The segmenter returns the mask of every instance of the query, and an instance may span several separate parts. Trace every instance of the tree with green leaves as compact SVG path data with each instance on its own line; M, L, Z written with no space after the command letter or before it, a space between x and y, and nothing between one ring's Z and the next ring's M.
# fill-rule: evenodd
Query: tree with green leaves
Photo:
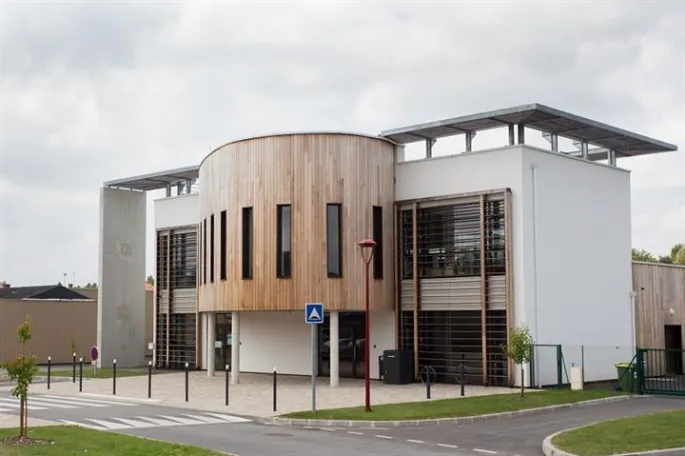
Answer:
M154 285L154 277L152 275L148 275L146 282L151 285Z
M521 397L524 397L525 393L524 380L524 365L531 363L533 356L533 348L535 343L534 339L530 333L530 331L526 325L523 325L513 330L507 344L502 345L502 349L506 356L516 364L520 366L521 380Z
M38 363L35 354L26 355L26 344L32 339L31 324L27 317L22 324L17 329L17 333L20 349L15 359L12 361L3 362L2 365L7 371L9 378L17 383L11 391L12 395L20 399L20 424L19 428L20 432L19 439L27 438L28 418L28 409L27 404L29 388L33 381L38 371Z
M653 263L657 262L657 260L652 253L651 254L648 250L632 248L632 261L649 262Z
M674 255L673 259L673 263L678 265L682 265L685 266L685 245L683 245L678 252Z

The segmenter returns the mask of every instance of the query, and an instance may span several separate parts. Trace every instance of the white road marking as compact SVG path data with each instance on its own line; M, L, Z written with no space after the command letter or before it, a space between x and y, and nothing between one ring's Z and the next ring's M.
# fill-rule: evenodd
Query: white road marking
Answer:
M497 454L497 452L495 451L488 450L475 448L474 447L473 451L490 454Z
M207 424L213 424L222 423L226 421L224 420L209 416L204 416L189 414L184 414L184 416L203 422Z
M330 432L335 432L336 430L337 429L327 428L320 428L320 430Z
M348 434L359 435L365 435L361 432L353 431L348 431Z
M92 429L97 430L103 430L103 428L99 426L91 425L85 423L81 423L73 421L67 420L57 420L60 422L64 424Z
M439 443L437 446L454 449L458 448L458 446L456 445L447 444L443 444Z
M48 399L44 399L34 396L29 399L32 403L40 405L38 406L43 406L62 409L73 409L77 408L77 406L65 404L62 402L56 402L52 400Z
M126 402L115 400L111 400L91 399L80 397L63 396L47 395L41 395L40 398L46 398L59 399L64 401L68 401L69 403L96 407L104 405L107 406L137 406L140 404Z
M392 439L394 438L390 436L380 435L374 435L374 437L385 439Z
M130 427L130 426L115 422L111 422L104 420L94 419L88 418L87 420L92 422L104 428L109 429L126 429Z
M4 407L6 407L14 409L19 409L20 407L19 401L6 398L0 398L0 404ZM28 407L27 405L28 410L46 410L46 408L38 406L35 406L31 405L31 401L29 399Z
M179 422L179 423L187 425L192 425L203 424L203 422L187 418L163 415L158 415L163 418Z
M210 413L208 412L204 415L208 415L230 422L251 422L253 421L249 419L236 416L229 415L217 413Z
M149 417L137 416L138 417L133 417L138 419L147 421L152 423L158 426L168 426L168 427L181 425L182 424L174 421L161 419L153 417Z
M421 440L417 440L409 439L406 441L412 443L422 444L425 442Z
M123 418L110 418L110 419L119 421L134 428L148 428L155 427L155 425L149 422L140 421L131 419Z

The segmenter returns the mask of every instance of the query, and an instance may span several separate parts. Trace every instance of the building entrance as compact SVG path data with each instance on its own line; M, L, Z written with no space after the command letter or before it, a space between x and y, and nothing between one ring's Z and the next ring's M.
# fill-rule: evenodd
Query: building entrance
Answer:
M216 313L214 349L214 356L215 370L224 370L226 365L231 365L232 343L232 313Z
M362 312L339 312L339 377L344 378L364 378L365 374L364 344L366 314ZM330 323L329 314L326 313L323 324L319 325L318 339L319 343L319 362L318 370L320 376L330 376Z

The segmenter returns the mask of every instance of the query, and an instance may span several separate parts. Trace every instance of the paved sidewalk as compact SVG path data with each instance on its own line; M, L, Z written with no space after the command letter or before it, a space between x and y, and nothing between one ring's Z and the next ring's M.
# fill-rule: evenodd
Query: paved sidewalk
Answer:
M5 428L19 428L19 416L11 414L0 414L0 429ZM59 424L51 421L34 418L29 414L28 424L29 428L37 426L43 426L56 425Z
M219 411L245 416L265 417L298 411L309 410L311 406L311 379L304 377L278 376L277 412L273 413L273 389L272 376L268 374L242 374L238 385L230 385L230 406L224 406L225 382L223 372L211 378L204 372L196 372L189 374L189 402L185 403L185 386L184 373L157 374L152 377L152 399L165 406L188 407L204 410ZM317 409L362 406L364 399L364 381L355 379L341 379L339 388L331 388L326 377L317 382ZM420 384L400 385L387 385L374 380L371 387L372 403L376 404L421 401L425 400L425 386ZM147 376L117 379L117 396L147 399ZM83 393L112 396L112 379L93 379L83 381ZM457 398L459 393L458 385L432 385L431 390L431 399ZM474 396L517 392L508 388L466 386L466 396ZM53 383L49 393L60 395L78 395L78 383ZM44 384L31 389L34 394L47 392Z

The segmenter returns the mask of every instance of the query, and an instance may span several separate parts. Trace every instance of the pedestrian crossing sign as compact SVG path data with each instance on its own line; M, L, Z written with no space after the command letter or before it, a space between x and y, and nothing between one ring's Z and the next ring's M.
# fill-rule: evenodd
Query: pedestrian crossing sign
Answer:
M323 304L319 303L305 303L305 322L308 324L319 324L323 323L324 317L324 311Z

